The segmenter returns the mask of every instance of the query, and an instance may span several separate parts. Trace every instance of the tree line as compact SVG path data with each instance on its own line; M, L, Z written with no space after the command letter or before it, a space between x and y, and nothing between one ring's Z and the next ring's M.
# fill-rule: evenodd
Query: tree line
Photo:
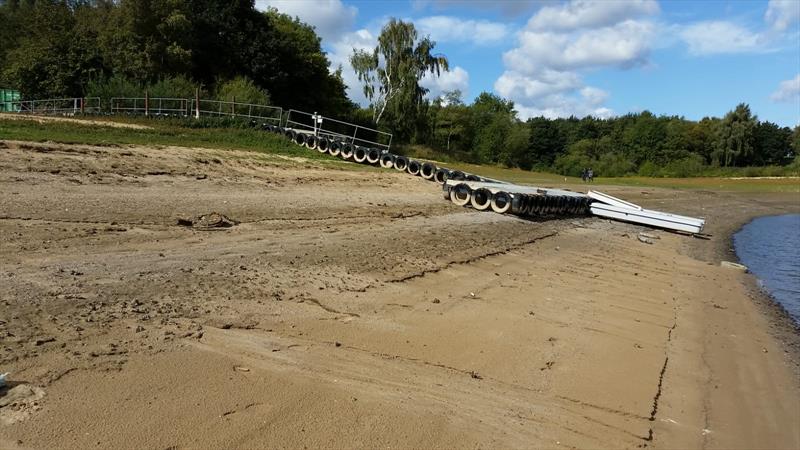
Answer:
M556 172L565 175L578 176L584 168L590 168L601 176L620 176L629 175L682 177L726 172L726 168L775 166L773 171L755 171L754 174L781 174L800 171L800 126L793 129L758 119L746 104L739 104L722 118L707 117L695 122L678 116L657 116L648 111L628 114L607 119L573 117L553 119L537 117L522 121L517 119L513 103L490 93L481 93L469 106L462 103L459 92L451 92L425 107L426 124L414 137L416 142L434 148L437 152L458 160ZM781 166L791 166L785 171Z
M435 52L436 42L418 34L413 24L393 19L384 26L373 51L354 50L350 63L362 84L369 105L362 109L348 98L340 68L332 69L314 28L276 10L258 11L251 0L0 0L0 87L18 88L24 98L141 96L190 98L198 86L206 97L276 105L344 119L394 134L394 142L437 158L551 171L575 176L589 166L599 175L692 176L720 168L751 166L787 166L799 171L800 131L760 120L742 103L723 117L692 121L676 116L656 116L648 111L605 119L587 117L518 119L513 102L484 91L468 105L457 90L431 100L421 82L424 76L437 76L450 67L447 57Z
M5 0L0 0L0 86L19 89L27 99L81 96L141 96L146 88L152 96L193 97L196 87L201 86L205 95L230 96L304 110L320 109L339 115L351 115L357 106L348 99L340 72L329 70L330 62L321 48L321 40L312 27L273 9L263 12L255 9L253 0Z

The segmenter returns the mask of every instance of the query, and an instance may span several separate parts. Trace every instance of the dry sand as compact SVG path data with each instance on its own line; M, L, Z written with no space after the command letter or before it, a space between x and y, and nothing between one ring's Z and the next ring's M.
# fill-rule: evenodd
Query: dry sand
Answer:
M391 171L322 169L315 164L247 153L178 148L96 147L0 142L0 372L10 371L10 388L0 399L0 448L232 448L277 447L524 448L800 448L800 396L796 333L756 290L750 276L718 264L730 258L729 234L751 216L799 210L796 194L742 194L615 187L607 191L651 207L708 217L710 241L649 229L657 238L651 246L636 240L641 227L591 218L533 221L458 208L443 200L435 184ZM240 223L229 228L208 230L176 225L176 220L218 211Z
M153 128L146 125L113 121L109 120L94 120L83 117L75 118L77 117L53 116L25 114L4 113L1 120L13 120L34 121L41 124L57 122L58 123L68 123L72 125L115 128L138 129L142 130L149 129Z

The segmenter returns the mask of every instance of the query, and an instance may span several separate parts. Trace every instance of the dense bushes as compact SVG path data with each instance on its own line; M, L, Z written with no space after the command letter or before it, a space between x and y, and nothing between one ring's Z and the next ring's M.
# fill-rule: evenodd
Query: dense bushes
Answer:
M99 97L105 100L115 97L134 97L139 98L144 97L146 92L151 97L182 98L190 99L195 97L196 83L182 75L162 78L150 84L140 83L120 75L114 75L110 77L105 77L90 81L87 85L85 96L90 97Z
M237 77L230 81L222 83L218 83L218 89L216 95L217 99L223 101L234 101L242 103L270 105L270 97L267 91L256 86L253 81L245 77Z

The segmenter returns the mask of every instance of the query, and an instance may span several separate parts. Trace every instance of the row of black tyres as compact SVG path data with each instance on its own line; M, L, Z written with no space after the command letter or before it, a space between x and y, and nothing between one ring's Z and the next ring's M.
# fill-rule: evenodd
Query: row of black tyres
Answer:
M430 162L423 162L400 155L396 155L384 150L360 146L343 140L321 136L316 136L311 133L264 123L261 127L266 131L283 135L297 145L359 163L375 165L385 168L391 168L443 184L448 180L485 181L480 176L437 166Z

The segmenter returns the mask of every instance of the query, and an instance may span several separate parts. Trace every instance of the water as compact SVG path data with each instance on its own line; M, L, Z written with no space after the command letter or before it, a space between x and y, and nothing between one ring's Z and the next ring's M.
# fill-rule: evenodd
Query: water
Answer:
M759 217L743 227L734 237L734 245L739 259L759 280L763 288L767 290L777 302L783 306L796 323L800 326L800 214Z

